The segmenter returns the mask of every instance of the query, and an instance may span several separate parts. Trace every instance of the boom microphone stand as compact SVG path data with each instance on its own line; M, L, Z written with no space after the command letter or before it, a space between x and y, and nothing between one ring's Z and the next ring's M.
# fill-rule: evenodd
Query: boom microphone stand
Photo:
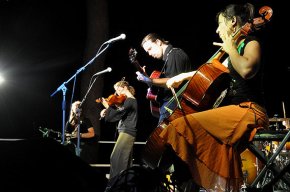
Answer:
M86 93L79 106L79 110L81 110L81 107L85 100L86 100L87 96L99 75L105 72L99 72L95 74L94 74L91 79L95 78L94 79L92 83L90 83L87 93L86 91ZM78 119L77 123L78 121L77 136L78 134L77 140L76 155L79 156L80 156L81 149L80 146L80 115L79 114ZM110 66L109 68L106 69L110 72L111 70Z
M63 95L62 100L62 137L61 144L65 144L65 123L66 103L66 93L67 89L66 85L74 78L76 78L79 73L85 70L88 65L89 65L106 50L110 45L110 43L114 42L115 40L117 38L114 38L102 44L97 53L91 60L82 67L76 71L77 72L66 81L61 84L51 95L52 98L57 92L62 91ZM108 72L112 69L110 69L108 67L107 72ZM105 45L106 45L103 50L102 47ZM79 137L79 130L78 132L78 139ZM112 41L113 39L114 41Z

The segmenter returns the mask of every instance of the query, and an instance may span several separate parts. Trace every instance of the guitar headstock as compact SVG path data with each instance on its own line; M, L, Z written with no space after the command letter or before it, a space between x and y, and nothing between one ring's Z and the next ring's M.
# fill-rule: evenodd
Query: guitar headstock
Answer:
M130 48L129 53L129 59L131 62L139 72L147 76L148 76L144 69L142 68L136 58L137 54L137 53L136 49L132 48Z
M136 60L137 53L136 49L132 48L130 48L129 53L129 59L132 63L137 61Z

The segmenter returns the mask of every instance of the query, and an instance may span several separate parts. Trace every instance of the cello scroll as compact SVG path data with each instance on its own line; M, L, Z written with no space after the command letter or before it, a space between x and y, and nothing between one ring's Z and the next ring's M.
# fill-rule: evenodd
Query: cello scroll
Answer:
M269 22L273 14L273 11L271 7L267 6L264 6L259 9L259 15L260 13L261 17L254 18L252 19L237 30L237 31L232 37L235 41L239 40L239 37L243 36L241 35L247 36L248 34L258 30L265 26L265 24ZM219 62L225 53L221 47L207 62L208 63L214 63L217 67L216 63L220 64ZM235 42L238 44L239 44L239 42Z

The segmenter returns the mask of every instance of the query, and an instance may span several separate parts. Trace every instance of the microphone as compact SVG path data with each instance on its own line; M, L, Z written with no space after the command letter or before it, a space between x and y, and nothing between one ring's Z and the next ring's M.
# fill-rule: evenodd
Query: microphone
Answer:
M119 40L123 40L126 39L126 35L124 34L122 34L117 37L111 39L105 42L105 44L113 43L114 42Z
M108 68L102 71L96 73L92 76L97 76L107 72L111 72L112 70L111 66L110 68L109 66Z

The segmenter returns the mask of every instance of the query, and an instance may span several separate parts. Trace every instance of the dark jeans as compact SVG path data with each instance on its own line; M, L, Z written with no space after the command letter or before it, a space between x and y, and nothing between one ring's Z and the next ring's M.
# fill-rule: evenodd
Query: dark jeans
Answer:
M177 104L175 100L171 100L173 101L168 101L164 102L160 108L160 115L158 123L159 125L162 121L163 123L163 120L169 117L176 108L177 106Z

